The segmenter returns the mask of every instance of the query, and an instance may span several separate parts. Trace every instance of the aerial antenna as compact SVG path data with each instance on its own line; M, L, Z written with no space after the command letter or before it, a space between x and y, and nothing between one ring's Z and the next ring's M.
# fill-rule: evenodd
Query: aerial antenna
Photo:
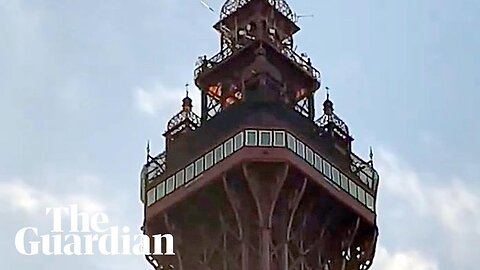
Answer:
M294 21L295 23L299 21L299 19L304 18L311 18L315 16L312 14L302 14L300 15L294 14Z
M204 1L202 0L200 0L200 3L209 10L214 13L216 13L216 11L209 5Z

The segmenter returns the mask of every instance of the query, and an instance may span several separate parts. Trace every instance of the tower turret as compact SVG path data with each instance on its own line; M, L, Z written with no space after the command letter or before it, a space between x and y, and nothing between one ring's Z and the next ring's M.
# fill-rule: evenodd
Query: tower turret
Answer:
M299 29L294 20L295 16L284 0L228 0L223 6L220 21L213 27L220 32L220 52L211 58L201 57L194 74L195 83L201 92L201 118L192 112L192 100L187 96L183 101L181 111L169 121L165 136L167 140L166 153L148 159L142 174L142 191L145 214L144 234L151 235L169 233L175 237L175 256L146 256L150 263L157 269L172 269L273 270L297 270L310 269L333 270L365 270L371 267L378 235L375 204L379 179L371 161L366 162L353 153L351 147L352 140L347 125L334 112L333 103L328 95L323 105L323 115L315 122L314 94L320 87L320 74L305 54L298 55L293 48L293 36Z

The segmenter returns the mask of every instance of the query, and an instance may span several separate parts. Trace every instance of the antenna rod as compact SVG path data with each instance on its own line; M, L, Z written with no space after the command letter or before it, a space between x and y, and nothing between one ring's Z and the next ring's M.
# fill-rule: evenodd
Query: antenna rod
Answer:
M200 0L200 3L205 7L211 11L211 12L216 13L214 9L205 2L202 0Z

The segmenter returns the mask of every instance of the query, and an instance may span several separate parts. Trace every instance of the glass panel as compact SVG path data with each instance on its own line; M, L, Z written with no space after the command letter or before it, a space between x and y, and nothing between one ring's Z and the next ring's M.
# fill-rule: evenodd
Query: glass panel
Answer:
M244 142L244 133L242 132L238 134L234 137L234 145L235 143L234 151L236 151L240 149L242 146L243 148Z
M351 180L349 180L349 192L352 196L356 198L357 196L357 185Z
M283 131L274 131L274 146L280 147L284 147L285 145L285 132Z
M340 174L338 170L334 167L332 167L332 178L335 183L340 186Z
M369 209L373 211L374 209L374 200L373 196L368 193L366 193L366 204Z
M342 189L345 189L343 190L348 191L348 183L349 179L343 174L341 174L341 185Z
M249 130L247 131L246 132L246 145L249 146L257 146L257 131L253 130Z
M166 194L170 194L175 188L175 177L173 176L169 178L166 181Z
M291 150L295 152L296 152L296 140L294 136L289 133L287 133L287 147Z
M360 175L360 179L363 183L368 184L367 176L362 172L360 172L359 177Z
M305 158L305 146L301 141L297 140L297 154L303 158Z
M185 183L185 175L184 170L182 170L178 172L175 177L176 184L176 188L180 187L181 186Z
M306 158L307 162L311 164L312 166L314 163L313 151L308 147L306 147Z
M214 152L214 156L215 164L221 161L222 159L223 161L223 145L221 145L215 149Z
M368 183L368 187L373 190L373 183L372 178L367 178Z
M156 202L155 193L155 188L151 189L147 192L147 205L149 206Z
M226 157L233 153L234 142L233 138L231 139L230 139L224 144L225 156Z
M272 144L272 131L260 131L260 146L271 146Z
M322 158L317 154L314 155L315 161L314 159L315 164L314 162L315 165L314 165L317 170L321 172L323 172L322 162L323 162Z
M325 176L326 174L327 178L331 179L332 175L331 177L331 165L325 160L323 160L323 172Z
M164 197L165 195L165 182L161 182L156 188L156 199L158 200Z
M186 177L185 181L186 183L193 179L194 177L194 165L193 163L189 165L186 169Z
M195 161L195 176L197 176L203 172L204 170L203 158L199 158L199 159Z
M377 188L377 184L379 179L379 176L377 172L375 170L373 173L373 185L372 190L374 186L375 190Z
M205 155L205 170L206 170L213 166L214 162L214 156L213 151L210 152Z
M358 187L357 190L357 198L361 203L365 205L366 203L365 194L365 190L362 189L364 188Z

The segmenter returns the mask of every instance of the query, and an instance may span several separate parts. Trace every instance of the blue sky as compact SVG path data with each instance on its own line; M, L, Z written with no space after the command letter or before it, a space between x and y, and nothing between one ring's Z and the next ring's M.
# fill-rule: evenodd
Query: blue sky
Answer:
M219 18L195 0L53 1L0 0L0 216L0 254L2 269L65 269L150 269L141 257L90 257L86 258L22 257L14 250L13 241L16 230L28 225L49 226L43 207L53 204L79 203L87 211L106 210L114 222L138 228L142 222L141 207L138 198L140 168L145 158L145 141L150 138L154 152L163 150L162 134L167 120L179 110L184 84L192 81L194 65L198 56L215 54L218 49L218 36L211 27ZM412 270L475 269L480 252L480 156L480 123L476 106L480 99L477 88L480 83L480 2L472 0L439 1L301 1L289 0L290 6L299 14L314 14L314 18L304 18L299 23L302 30L296 37L299 52L306 51L323 75L323 83L331 88L336 111L348 124L355 139L354 150L365 157L371 144L374 148L376 165L381 176L378 210L381 235L374 270ZM224 1L210 0L210 4L218 11ZM317 93L318 107L323 100L324 92ZM198 93L192 89L195 104L199 104Z

